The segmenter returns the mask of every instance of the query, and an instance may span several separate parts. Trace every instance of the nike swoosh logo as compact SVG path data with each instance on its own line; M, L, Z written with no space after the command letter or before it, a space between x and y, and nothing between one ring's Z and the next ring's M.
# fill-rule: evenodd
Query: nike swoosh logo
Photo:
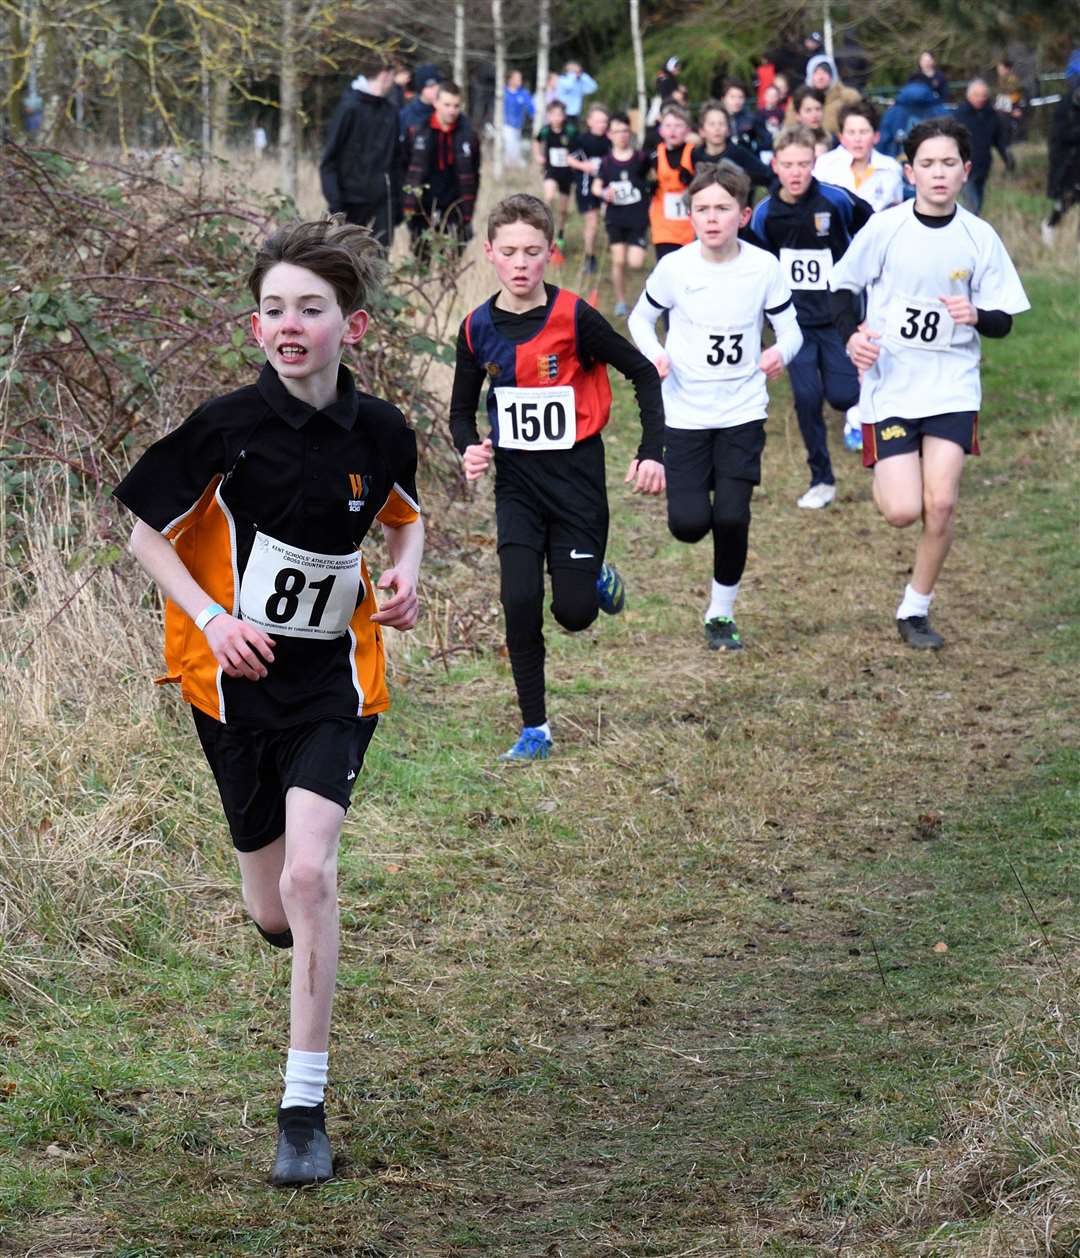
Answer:
M571 549L569 558L574 559L586 559L595 557L593 553L578 552L574 549Z

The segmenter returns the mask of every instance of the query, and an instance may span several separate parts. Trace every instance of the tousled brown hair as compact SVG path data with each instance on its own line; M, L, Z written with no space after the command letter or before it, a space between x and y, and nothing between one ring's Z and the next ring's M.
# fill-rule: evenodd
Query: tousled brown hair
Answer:
M772 150L775 154L788 147L796 146L805 147L813 151L816 143L813 129L801 124L792 124L783 128L775 137L773 141Z
M284 226L263 242L257 252L247 282L257 306L261 299L261 290L267 273L276 265L283 262L308 269L332 287L341 310L345 316L369 305L381 289L387 270L383 250L367 228L347 223L340 213L318 221L297 222Z
M499 228L519 222L523 222L542 232L549 245L554 241L554 222L549 208L543 200L531 194L519 193L504 198L497 203L490 213L487 222L487 240L492 243Z
M730 161L724 159L717 163L706 163L698 166L694 177L683 196L688 209L692 204L692 199L697 193L715 185L720 186L736 200L741 208L745 208L749 203L751 184L749 176L740 168Z

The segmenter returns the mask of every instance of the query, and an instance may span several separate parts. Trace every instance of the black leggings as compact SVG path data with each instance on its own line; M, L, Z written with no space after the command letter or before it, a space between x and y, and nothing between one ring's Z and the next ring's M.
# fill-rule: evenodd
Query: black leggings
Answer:
M714 561L713 576L717 582L730 586L738 583L745 569L751 513L750 504L754 486L750 481L720 476L714 483L711 500L707 489L692 493L682 491L676 497L668 496L668 519L670 532L678 541L697 543L711 530L713 538Z
M501 581L500 596L505 616L507 648L524 726L538 726L546 722L544 666L545 652L543 633L544 555L528 547L506 543L499 550ZM570 632L583 630L593 623L598 613L597 575L593 567L559 567L551 571L552 598L551 610L557 622Z

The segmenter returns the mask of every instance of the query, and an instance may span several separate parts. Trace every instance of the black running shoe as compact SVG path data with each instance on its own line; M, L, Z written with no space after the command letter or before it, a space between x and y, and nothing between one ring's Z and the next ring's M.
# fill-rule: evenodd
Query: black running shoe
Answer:
M897 618L897 626L900 637L906 644L915 649L940 649L944 644L944 638L930 627L927 615L904 618Z
M276 948L288 949L293 947L294 943L291 928L287 927L283 932L269 932L252 919L257 930L267 943Z
M710 650L738 651L744 649L744 645L738 632L735 621L728 617L715 617L705 622L705 636L707 645Z
M275 1161L269 1182L275 1187L293 1187L315 1184L328 1180L334 1176L330 1144L325 1130L324 1105L320 1104L312 1107L296 1106L278 1109L278 1141Z

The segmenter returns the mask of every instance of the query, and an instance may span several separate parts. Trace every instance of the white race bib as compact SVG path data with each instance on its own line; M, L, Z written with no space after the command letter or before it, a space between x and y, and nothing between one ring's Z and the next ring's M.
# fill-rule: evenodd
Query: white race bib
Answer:
M792 290L805 291L824 291L827 287L827 281L833 265L831 249L801 249L781 248L780 255L782 268Z
M900 347L937 351L950 349L956 324L941 301L917 298L897 297L889 305L886 323L886 336Z
M663 207L664 218L671 220L686 220L689 216L689 211L682 192L669 192L664 194Z
M567 167L568 163L569 150L564 147L551 147L548 151L548 163L551 168L563 168Z
M613 190L613 204L617 206L627 206L641 202L642 196L640 188L628 180L618 180L609 185Z
M272 635L326 640L340 637L346 632L361 595L361 557L359 551L343 555L324 555L289 546L261 532L257 532L239 589L241 618Z
M533 388L498 387L495 391L498 421L498 448L528 451L544 451L570 449L576 443L576 414L574 389L570 386L550 386Z
M757 370L760 353L760 333L755 323L726 327L711 327L696 325L690 330L688 341L688 354L680 353L678 357L680 367L685 363L689 374L698 379L720 380L741 378Z
M592 157L588 162L590 171L593 176L598 175L602 161L602 157Z

